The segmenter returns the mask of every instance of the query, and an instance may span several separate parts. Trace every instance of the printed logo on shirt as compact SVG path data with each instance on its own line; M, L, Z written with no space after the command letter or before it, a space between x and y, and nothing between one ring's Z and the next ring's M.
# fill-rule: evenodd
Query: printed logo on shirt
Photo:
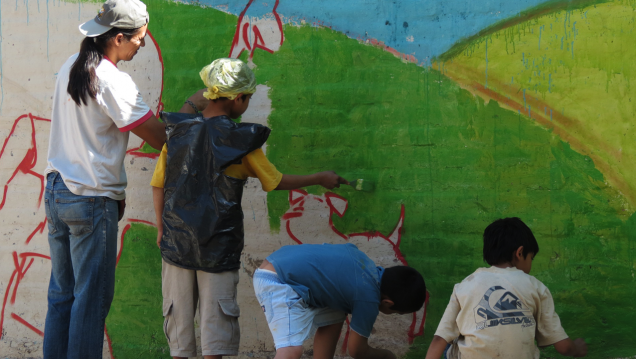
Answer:
M534 326L536 323L531 311L528 308L516 295L500 286L494 286L488 289L479 303L474 309L475 320L478 330L501 325L520 325L524 327Z

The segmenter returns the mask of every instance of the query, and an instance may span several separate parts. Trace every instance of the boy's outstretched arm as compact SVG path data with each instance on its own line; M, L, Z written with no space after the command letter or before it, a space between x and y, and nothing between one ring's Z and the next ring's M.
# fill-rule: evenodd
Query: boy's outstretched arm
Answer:
M156 216L157 232L158 230L157 240L157 244L160 249L160 243L163 233L162 217L164 204L164 189L159 187L154 187L153 185L152 189L153 193L153 202Z
M320 185L328 189L338 188L342 184L348 183L348 181L338 175L333 171L325 171L309 175L295 175L283 174L281 181L275 189L278 190L289 190L296 189L313 185Z
M430 345L425 359L440 359L444 352L444 351L448 344L446 340L439 336L435 335Z
M578 338L574 340L568 338L558 342L554 344L555 349L562 355L566 356L577 357L585 357L587 354L587 345L583 338Z
M395 354L390 351L385 349L381 349L373 348L368 345L368 339L360 335L351 329L347 347L349 355L355 359L396 359Z

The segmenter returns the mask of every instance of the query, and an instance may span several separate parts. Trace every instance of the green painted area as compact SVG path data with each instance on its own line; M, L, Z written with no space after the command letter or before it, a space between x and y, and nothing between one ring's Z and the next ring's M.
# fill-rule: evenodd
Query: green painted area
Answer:
M633 206L636 205L636 169L631 165L636 159L635 131L633 121L636 114L636 86L632 86L636 73L636 49L633 45L635 36L636 2L632 0L561 2L553 6L547 14L541 12L523 18L524 22L504 23L480 36L463 41L441 57L446 74L469 86L478 83L513 100L524 108L521 112L533 118L541 115L548 120L548 126L555 126L572 138L580 142L576 150L592 157L612 185L621 190ZM528 104L536 98L541 104Z
M565 329L571 337L584 337L590 344L590 358L624 357L635 354L631 344L633 324L636 320L634 271L636 223L623 196L609 185L589 157L579 154L552 132L545 130L523 115L501 108L494 100L487 103L459 87L439 72L407 64L381 49L365 45L327 28L285 26L285 43L274 55L258 50L254 58L258 82L269 85L273 111L268 119L273 131L268 144L268 157L284 173L300 174L332 169L350 179L361 178L376 183L373 193L343 189L336 191L350 201L344 218L333 217L335 226L344 233L376 230L389 234L397 220L402 202L406 213L401 249L410 265L424 273L431 296L425 337L417 339L408 358L423 357L455 284L484 264L481 260L481 232L492 220L507 216L519 216L533 229L541 249L531 272L551 289ZM152 33L161 47L165 62L164 101L167 110L177 110L188 96L201 87L198 70L215 58L228 55L237 18L216 10L156 0L150 0ZM125 250L118 268L116 297L108 321L109 332L119 347L114 348L117 358L168 355L158 349L166 347L161 329L160 261L154 242L154 230L135 225L126 236ZM289 208L286 191L268 194L271 228L278 229L281 215ZM552 348L543 352L545 357L557 356Z
M471 46L475 41L504 29L547 14L552 14L561 11L570 11L583 8L590 5L595 5L613 0L549 0L535 7L524 10L514 17L506 19L492 25L465 39L459 41L446 52L438 57L435 61L447 61L462 53L467 47Z
M151 147L148 143L144 143L142 147L138 150L138 152L143 153L155 153L159 154L161 152Z
M570 336L584 336L590 343L591 358L634 355L629 344L631 323L636 319L630 299L636 292L633 276L635 250L630 236L633 221L626 221L631 214L622 196L606 184L590 159L577 153L553 134L537 126L525 116L503 109L494 101L485 104L438 72L403 63L392 55L327 29L285 27L286 42L274 56L259 52L255 57L257 79L271 87L270 96L274 110L268 119L273 130L267 155L283 173L303 173L332 169L346 177L370 179L377 184L373 194L342 189L337 192L349 199L349 208L342 219L334 217L334 225L344 233L375 230L389 234L398 219L400 203L405 203L406 217L401 248L410 264L424 273L432 296L425 338L417 340L409 357L422 357L446 305L454 284L484 264L481 260L481 232L493 219L518 215L531 227L539 240L541 251L534 263L533 274L551 288L564 325ZM288 207L286 193L272 192L268 196L272 228Z
M228 56L236 25L237 17L213 9L159 0L150 0L145 2L148 7L151 17L149 28L161 48L164 64L164 89L162 98L166 111L178 111L188 97L204 86L198 74L201 68L207 65L216 58Z
M124 238L124 247L116 271L115 295L112 306L106 321L107 329L113 345L113 353L116 358L170 358L169 352L165 336L163 332L163 322L161 284L161 256L156 244L157 232L156 228L148 225L133 223Z

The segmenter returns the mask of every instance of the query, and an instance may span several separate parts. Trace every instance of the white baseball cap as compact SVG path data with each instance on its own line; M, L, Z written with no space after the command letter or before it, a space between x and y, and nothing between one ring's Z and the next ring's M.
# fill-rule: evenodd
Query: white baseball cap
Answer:
M88 37L96 37L108 31L114 27L125 29L135 29L143 26L149 22L149 15L146 9L146 5L138 0L107 0L102 6L97 16L93 19L79 25L79 29L82 34Z

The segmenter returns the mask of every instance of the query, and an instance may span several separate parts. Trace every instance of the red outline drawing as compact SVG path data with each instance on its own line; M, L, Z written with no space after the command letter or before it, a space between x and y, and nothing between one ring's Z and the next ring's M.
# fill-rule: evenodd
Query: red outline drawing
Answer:
M46 226L47 221L46 216L43 221L39 223L37 227L34 230L27 238L25 242L25 244L29 244L30 242L37 233L38 231L41 235L42 234Z
M150 38L155 46L158 54L159 61L161 64L161 72L162 76L161 83L161 88L159 97L159 101L156 113L157 116L159 116L159 112L163 111L164 105L162 101L162 97L164 85L163 77L165 70L164 64L161 51L159 46L155 39L149 30L147 30L147 34ZM126 151L126 153L135 157L155 158L159 158L159 153L144 153L138 151L143 147L146 142L142 141L138 147L132 148Z
M343 339L343 345L342 343L341 353L342 355L346 355L348 354L347 351L348 342L350 331L350 321L348 317L347 317L345 321L347 323L345 323L347 328L345 331L345 335Z
M43 337L44 337L44 333L40 330L33 326L25 320L16 314L15 313L11 313L11 317L15 320L26 326L26 327L30 329L40 336Z
M33 263L35 258L42 258L50 260L49 256L43 254L32 252L27 252L18 254L15 250L12 255L15 268L7 285L0 315L0 340L3 335L4 316L7 303L11 305L15 304L18 289L22 280ZM120 248L118 252L116 263L118 263L122 253L124 245L124 238L126 233L130 228L132 223L141 223L156 227L155 223L139 219L128 219L128 223L122 231ZM39 335L43 337L44 333L36 327L16 314L12 312L11 317ZM112 359L114 359L114 355L112 349L112 342L108 333L106 325L104 331ZM27 242L29 241L38 229L31 234ZM27 265L27 260L30 256L30 259ZM47 223L46 220L42 223ZM42 226L41 233L44 227Z
M264 50L270 53L274 53L275 50L272 50L273 45L282 45L284 41L283 24L277 10L279 4L279 0L276 0L271 13L274 17L280 32L280 43L272 44L267 45L257 24L252 25L249 18L244 22L246 13L252 4L254 0L249 0L248 4L240 14L238 20L236 30L228 57L239 58L244 51L249 51L249 59L252 59L257 48ZM239 53L234 56L233 55L240 47ZM251 31L253 36L250 36L250 29Z
M295 219L303 216L305 209L305 203L307 199L316 200L320 202L326 202L329 209L329 216L328 223L331 230L346 241L366 239L368 241L379 238L388 242L396 257L403 265L409 266L400 249L401 239L405 215L405 208L404 204L401 205L400 216L396 225L389 235L385 235L377 231L371 232L352 233L347 235L338 230L333 223L333 218L334 214L342 218L348 208L348 200L341 196L331 192L328 192L323 195L324 201L321 197L309 194L303 190L291 190L289 194L289 199L290 209L282 216L281 221L285 223L286 232L291 239L298 244L304 243L294 232L291 226L291 222ZM413 313L413 318L407 332L408 343L412 344L415 338L424 335L424 330L429 299L429 294L427 291L422 318L418 321L417 313ZM349 322L347 319L347 328L343 342L342 353L346 353L346 348L349 332Z
M28 119L30 123L31 135L30 133L31 143L23 158L13 172L11 176L4 186L2 201L0 203L0 211L4 208L8 191L10 185L19 173L33 176L40 180L40 192L36 208L40 208L45 188L44 176L38 173L33 170L37 163L38 153L36 136L35 121L41 121L50 122L50 120L45 118L39 117L30 113L19 116L15 121L0 151L0 159L5 155L10 140L14 134L19 123L23 120ZM15 250L12 255L15 268L10 277L5 293L0 314L0 340L3 336L3 332L5 316L7 305L11 305L15 304L19 287L24 277L37 257L50 260L49 256L40 253L30 252L26 252L19 254ZM15 313L11 312L11 318L15 320L40 336L44 335L42 331L22 317ZM28 245L37 233L43 234L47 221L46 216L31 232L23 244ZM129 219L130 222L138 222L153 225L155 224L146 221L134 219ZM112 348L111 340L105 327L105 334L110 348ZM117 261L119 260L123 246L123 234L122 237L122 245L119 250ZM157 154L139 154L139 156L152 157L147 155L152 155L157 156ZM124 230L124 235L126 229L130 227L130 224ZM163 105L160 100L160 109ZM131 153L133 156L138 154Z
M42 117L34 116L30 113L20 116L15 120L10 132L4 142L1 150L0 151L0 159L5 154L5 150L16 129L19 122L28 117L31 124L31 145L20 163L13 172L11 177L4 185L2 201L0 203L0 210L2 210L5 204L9 184L11 183L18 173L21 173L34 176L40 180L41 185L40 190L40 194L38 199L37 208L40 207L44 191L44 176L32 170L37 163L37 148L35 124L35 120L50 122L50 120Z
M31 252L27 252L19 254L15 251L12 254L15 268L11 276L5 291L5 294L0 315L0 339L2 338L4 331L3 333L4 318L7 302L12 305L15 304L17 293L20 283L33 263L36 258L42 258L50 260L50 257L43 254ZM13 316L16 313L12 313L12 318L15 319L20 323L26 326L38 334L43 336L43 333L37 328L20 317L17 319ZM29 261L27 266L27 259L31 257ZM10 299L9 298L10 293L12 293ZM15 279L15 286L13 284Z
M50 260L49 256L40 253L32 252L26 252L19 254L15 251L12 254L15 268L7 285L0 315L0 340L3 336L3 333L5 313L7 302L11 305L15 304L18 289L21 281L24 277L36 258L42 258ZM43 338L44 332L12 311L11 318L15 320ZM111 340L105 327L104 329L107 341L110 349L111 357L113 359ZM8 299L11 292L11 300ZM16 284L13 286L14 279Z
M35 121L39 121L50 122L50 120L45 118L39 117L30 113L19 116L15 121L0 151L0 160L4 155L10 140L15 134L16 129L21 120L29 119L31 131L30 137L31 143L23 158L13 172L10 178L4 185L2 201L0 203L0 210L3 209L6 202L9 186L19 173L36 177L40 182L40 192L36 208L40 208L45 188L44 179L43 175L33 170L37 163L38 155L35 124ZM46 218L35 227L35 228L26 239L25 244L28 244L37 233L43 233L46 223Z

